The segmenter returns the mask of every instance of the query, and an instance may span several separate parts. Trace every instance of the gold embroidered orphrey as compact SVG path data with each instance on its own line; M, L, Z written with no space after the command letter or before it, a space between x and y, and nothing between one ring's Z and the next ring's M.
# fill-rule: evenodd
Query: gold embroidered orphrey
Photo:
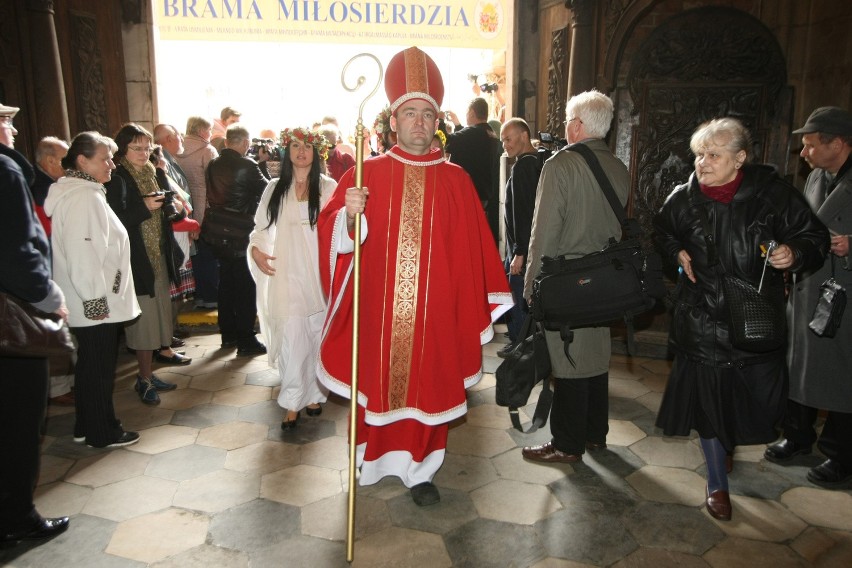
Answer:
M394 305L392 319L390 359L389 393L388 398L389 409L405 408L410 377L418 296L418 277L420 265L426 168L405 166L403 175L402 210L397 250Z

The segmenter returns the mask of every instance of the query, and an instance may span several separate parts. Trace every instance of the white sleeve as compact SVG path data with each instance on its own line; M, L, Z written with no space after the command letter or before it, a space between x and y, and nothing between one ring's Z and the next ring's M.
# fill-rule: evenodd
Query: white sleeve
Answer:
M354 252L354 241L350 236L347 226L346 213L345 207L341 207L337 215L335 223L335 229L337 236L336 240L338 244L336 253L340 254L346 254ZM361 214L361 243L363 244L367 237L368 230L366 216Z

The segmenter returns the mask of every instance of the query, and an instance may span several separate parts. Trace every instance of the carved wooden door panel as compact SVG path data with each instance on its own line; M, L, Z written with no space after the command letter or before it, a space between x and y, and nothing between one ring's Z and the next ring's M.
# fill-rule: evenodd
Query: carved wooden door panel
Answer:
M539 68L538 81L536 124L539 130L563 138L565 134L564 126L571 39L570 11L565 8L564 0L550 1L543 0L540 5L539 14L540 43L539 50L541 63Z
M111 137L128 118L127 88L125 77L121 28L121 2L92 2L88 0L59 0L56 4L56 25L64 78L70 125L72 134L86 130L97 130Z

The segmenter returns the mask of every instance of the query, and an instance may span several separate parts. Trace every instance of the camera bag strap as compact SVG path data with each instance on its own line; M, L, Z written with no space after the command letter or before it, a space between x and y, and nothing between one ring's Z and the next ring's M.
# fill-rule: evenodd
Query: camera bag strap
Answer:
M578 153L586 162L623 229L625 236L630 238L639 236L630 227L629 220L608 178L593 151L583 143L576 143L565 147L566 150ZM635 351L633 316L625 315L626 337L626 345L628 354L632 356ZM567 329L562 329L562 337L565 342L565 352L571 362L571 358L568 354L568 345L573 338L573 334Z

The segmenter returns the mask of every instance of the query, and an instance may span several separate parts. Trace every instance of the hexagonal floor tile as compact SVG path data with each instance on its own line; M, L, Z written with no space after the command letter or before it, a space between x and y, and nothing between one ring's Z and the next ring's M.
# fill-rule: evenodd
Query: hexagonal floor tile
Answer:
M301 530L302 534L328 540L345 541L347 533L348 511L348 494L344 492L301 507ZM384 500L362 495L356 495L355 520L355 534L356 540L391 527L391 521L387 504Z
M140 441L127 449L131 451L152 455L194 444L199 432L198 429L185 426L165 425L146 430L140 434Z
M228 470L220 470L203 476L181 482L174 496L173 504L178 507L215 513L255 499L259 494L260 480L257 474L236 472Z
M422 568L426 566L430 568L450 567L452 564L443 541L439 535L395 527L392 527L355 542L357 553L354 558L353 567L386 568Z
M694 469L703 464L704 460L700 449L688 439L667 437L663 438L653 437L647 437L630 446L631 450L648 464L669 467Z
M265 440L261 442L233 450L228 451L224 467L235 471L250 472L265 474L299 464L301 459L301 446Z
M505 431L478 427L468 424L464 424L455 428L450 428L447 446L447 452L485 457L492 457L515 447L515 443Z
M703 559L713 568L751 568L757 566L770 566L774 568L805 568L804 560L788 547L778 544L748 540L739 538L728 538L703 555Z
M120 522L163 509L171 505L177 486L176 482L144 476L139 476L94 489L92 496L81 511L86 514Z
M266 439L269 428L265 425L249 422L234 421L205 428L200 431L196 442L197 444L231 450L258 443Z
M500 521L531 525L563 507L547 487L510 480L498 480L471 492L470 496L480 516L484 518Z
M810 524L847 531L852 531L852 495L844 492L805 487L798 487L785 492L781 497L781 501L792 512Z
M136 518L119 524L115 531L106 549L106 553L147 563L153 563L203 544L206 538L210 519L205 515L174 508L170 508L166 510Z
M490 459L476 456L469 456L447 453L443 464L436 475L434 481L437 485L465 491L470 491L498 479L498 474Z
M160 407L173 410L181 410L191 408L203 404L208 404L212 400L213 392L190 388L184 388L161 394L161 402Z
M94 456L79 460L66 476L65 481L83 486L98 487L134 477L143 475L151 456L120 449L116 449Z
M811 527L802 533L790 546L794 550L813 566L844 568L849 564L849 560L852 556L852 533Z
M611 419L608 421L609 429L606 440L609 445L625 446L630 446L643 438L647 437L646 433L629 421Z
M307 465L297 465L274 473L263 475L261 483L261 497L292 505L301 506L318 501L337 494L342 491L339 471L330 469Z
M256 499L222 512L214 516L210 524L211 544L226 548L244 551L251 553L298 535L300 531L300 513L298 508L263 499Z
M645 499L665 503L675 503L690 506L698 506L704 503L706 482L704 478L694 472L678 468L671 468L649 465L642 468L626 477L626 481Z
M728 535L757 541L780 542L792 540L804 531L807 526L804 522L781 504L777 502L737 495L731 495L733 512L731 521L716 523Z
M196 389L206 391L218 391L245 384L246 374L238 372L224 372L220 370L216 372L208 372L193 376L190 386Z
M226 451L222 449L203 446L194 444L154 455L151 460L145 472L146 475L180 482L202 476L222 468L226 457Z
M249 406L270 399L271 391L270 387L247 385L239 385L214 392L212 402L216 404L235 406L240 407Z
M35 490L34 501L37 510L45 517L71 516L80 513L85 505L89 500L94 490L90 488L63 482L56 482L51 484L41 485Z

